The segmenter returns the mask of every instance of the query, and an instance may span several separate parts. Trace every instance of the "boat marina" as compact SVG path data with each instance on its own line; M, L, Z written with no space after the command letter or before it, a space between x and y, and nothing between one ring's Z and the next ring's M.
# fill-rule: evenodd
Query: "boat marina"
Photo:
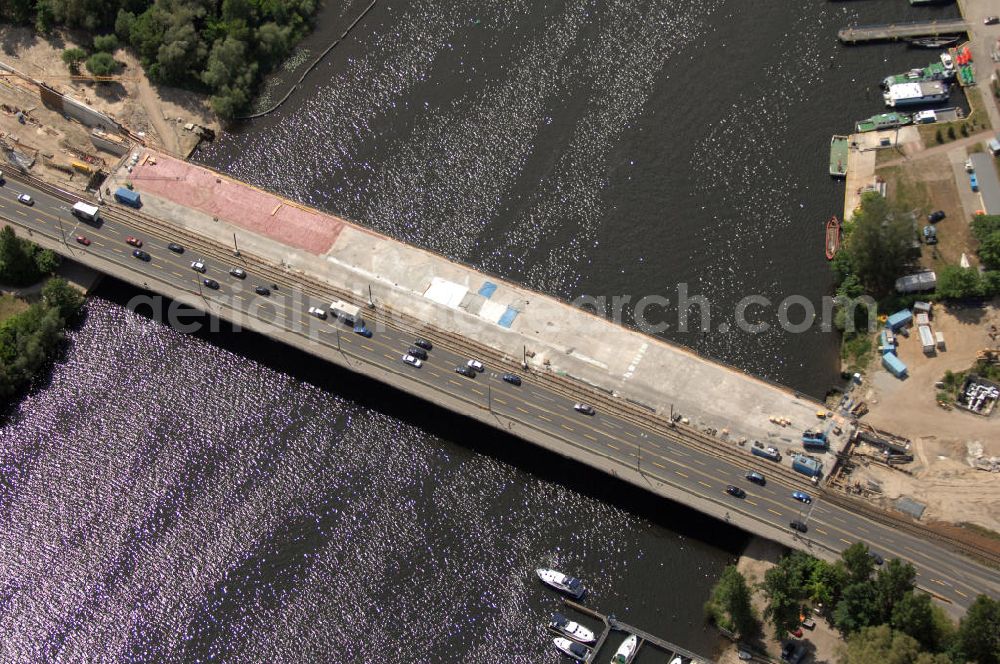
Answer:
M615 659L603 660L621 664L628 664L646 648L657 650L664 654L663 662L674 662L679 659L684 664L713 664L711 660L707 659L655 635L623 622L611 615L606 615L568 599L563 598L563 603L567 608L601 622L604 626L592 648L587 647L584 658L577 660L587 664L596 662L602 648L610 639L615 645ZM562 640L556 646L561 652L567 652L571 647L563 633L554 629L549 627ZM611 636L615 633L625 634L620 642ZM582 652L580 648L572 648L574 652ZM617 659L620 653L625 659Z
M849 137L845 135L834 135L831 139L829 170L830 176L841 178L846 177L848 165L849 143Z

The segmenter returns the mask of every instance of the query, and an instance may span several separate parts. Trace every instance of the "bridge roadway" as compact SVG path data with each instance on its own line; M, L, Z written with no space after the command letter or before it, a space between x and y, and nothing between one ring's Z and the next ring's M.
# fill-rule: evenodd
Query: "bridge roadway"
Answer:
M119 206L102 207L103 222L96 228L71 216L72 197L46 191L12 178L0 190L0 217L23 235L84 264L265 333L310 352L376 377L395 386L604 470L623 479L754 532L830 559L856 540L866 541L884 557L897 557L915 564L918 585L955 609L967 606L978 593L1000 594L1000 571L960 556L946 546L865 517L820 496L809 506L792 499L792 489L811 490L809 483L779 472L770 462L706 449L678 430L656 428L604 409L591 417L575 412L573 395L553 390L529 373L520 388L503 382L493 366L472 380L454 372L469 356L454 350L452 343L431 337L436 346L420 369L404 365L400 359L417 333L391 321L379 321L372 338L363 338L338 322L317 320L306 312L310 306L326 308L335 296L330 292L302 292L275 276L281 272L250 257L235 258L229 248L206 241L198 246L188 238L183 256L169 251L166 244L179 238L169 227L151 228ZM208 277L222 284L217 292L201 286L202 276L191 269L191 261L205 259ZM125 237L138 236L153 259L147 263L134 258ZM764 488L747 482L743 476L749 468L757 469L770 479ZM256 295L252 287L276 282L280 287L269 297ZM739 501L724 492L729 483L746 489L747 498ZM787 528L792 519L805 520L810 530L803 536ZM227 271L237 264L249 273L245 281L231 277ZM16 201L19 193L30 193L36 205L28 207ZM75 242L76 235L85 235L93 242L88 248Z

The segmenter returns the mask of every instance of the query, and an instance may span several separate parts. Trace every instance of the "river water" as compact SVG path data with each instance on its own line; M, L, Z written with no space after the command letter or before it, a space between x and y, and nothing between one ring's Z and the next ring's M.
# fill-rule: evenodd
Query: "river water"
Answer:
M0 437L0 661L461 662L560 662L542 625L558 602L532 578L533 567L548 564L582 576L593 591L589 604L709 656L718 638L702 624L702 606L713 580L745 543L740 532L393 392L243 331L183 335L129 310L130 288L109 281L92 303L50 380L5 413ZM229 173L559 297L662 294L674 298L678 282L708 297L724 318L744 294L817 299L829 287L821 224L842 207L843 187L826 176L829 136L880 110L877 80L930 60L931 54L888 45L846 50L835 43L835 29L847 23L954 14L954 8L914 11L903 2L783 0L381 2L279 112L220 140L198 158ZM664 333L719 359L816 395L835 377L836 340L823 333L746 335L714 329L705 334ZM317 52L363 8L329 3L306 46Z

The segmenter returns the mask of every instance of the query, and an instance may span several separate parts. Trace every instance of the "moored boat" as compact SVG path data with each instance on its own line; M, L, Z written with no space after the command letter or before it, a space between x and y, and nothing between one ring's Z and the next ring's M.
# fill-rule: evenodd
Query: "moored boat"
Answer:
M895 128L907 125L912 122L912 118L908 115L896 112L889 112L876 115L862 121L856 123L856 128L859 133L889 129Z
M961 37L961 35L943 35L935 37L912 38L908 40L908 44L912 47L934 49L943 48L955 44Z
M883 89L887 89L893 85L908 83L913 83L936 80L950 82L954 80L956 73L954 68L946 65L944 61L936 61L923 68L914 68L905 73L889 76L884 79L882 83Z
M946 101L950 93L949 86L944 81L926 81L894 84L890 86L883 96L886 105L893 108L910 105L928 104Z
M552 569L540 568L535 571L541 581L558 590L577 599L581 598L585 594L586 590L580 580Z
M570 620L561 614L555 613L549 623L550 628L570 638L583 643L593 643L596 639L595 633L576 622Z
M619 647L615 654L611 660L611 664L629 664L632 660L638 647L638 637L634 634L628 636Z
M580 662L587 661L591 653L590 649L576 642L566 638L560 637L554 638L554 644L556 648L568 656Z
M842 135L834 135L831 139L831 144L829 170L830 175L834 177L846 177L848 165L849 141L849 137Z
M840 247L841 226L839 221L836 216L832 216L826 225L826 257L829 261L833 259Z

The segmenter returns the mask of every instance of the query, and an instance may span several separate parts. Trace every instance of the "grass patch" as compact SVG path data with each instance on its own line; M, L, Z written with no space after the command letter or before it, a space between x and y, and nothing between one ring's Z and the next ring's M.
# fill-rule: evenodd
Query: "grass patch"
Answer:
M976 524L968 522L961 522L959 525L963 528L971 531L985 538L996 540L1000 540L1000 533Z
M875 344L873 336L866 333L862 334L855 334L845 333L842 340L841 349L841 358L847 367L846 371L850 373L864 373L873 358Z
M2 294L0 297L0 323L15 315L24 311L29 307L28 303L9 294Z
M930 196L925 185L915 181L907 173L903 165L881 169L880 174L888 184L888 197L894 211L907 212L915 210L924 215L929 211L931 204Z

